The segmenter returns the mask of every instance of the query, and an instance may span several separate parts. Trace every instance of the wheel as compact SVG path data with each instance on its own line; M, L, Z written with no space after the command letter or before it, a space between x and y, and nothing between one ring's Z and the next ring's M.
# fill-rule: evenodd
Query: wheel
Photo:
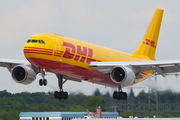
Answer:
M118 91L116 97L117 100L121 100L120 95L120 93Z
M54 98L57 99L58 97L58 91L55 91L54 94Z
M41 78L39 81L39 85L42 86L43 82L43 80Z
M57 93L57 97L60 101L62 98L62 96L60 92Z
M117 99L117 91L114 91L113 96L114 99Z
M123 92L123 100L127 100L127 93L125 92Z
M61 91L59 92L58 93L58 99L60 100L64 98L64 93L65 92Z
M47 84L47 80L45 78L43 81L43 85L46 86Z
M123 92L121 91L117 94L119 94L119 99L118 100L124 99L123 98Z
M64 99L67 100L68 98L68 93L66 92L64 92Z

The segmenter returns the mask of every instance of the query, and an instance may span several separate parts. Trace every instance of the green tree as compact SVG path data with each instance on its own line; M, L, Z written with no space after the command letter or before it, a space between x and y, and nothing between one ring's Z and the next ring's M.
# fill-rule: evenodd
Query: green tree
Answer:
M103 97L110 98L111 97L109 91L107 91L103 96Z
M135 116L135 113L131 112L133 111L129 111L127 112L122 112L121 111L120 116L124 117Z
M72 105L70 109L71 112L83 112L84 111L85 113L86 110L83 106L79 105Z
M133 88L130 89L129 97L134 97L135 96L134 93Z
M96 88L95 92L94 90L93 96L102 96L98 88Z
M51 105L47 103L43 103L37 106L37 111L41 112L48 111L54 111L55 110L54 106Z
M106 111L105 106L106 106L106 102L104 98L100 96L93 96L89 97L89 98L86 102L85 100L84 107L87 109L89 109L89 111L95 112L97 107L100 106L101 106L102 110L105 111Z

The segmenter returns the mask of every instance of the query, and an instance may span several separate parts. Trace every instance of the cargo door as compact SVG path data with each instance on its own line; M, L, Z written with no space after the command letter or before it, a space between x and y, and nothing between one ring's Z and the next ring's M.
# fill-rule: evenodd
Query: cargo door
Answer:
M64 52L60 50L61 48L61 46L63 42L63 40L61 40L55 37L53 37L51 38L54 44L54 56L61 57L62 57L63 53Z

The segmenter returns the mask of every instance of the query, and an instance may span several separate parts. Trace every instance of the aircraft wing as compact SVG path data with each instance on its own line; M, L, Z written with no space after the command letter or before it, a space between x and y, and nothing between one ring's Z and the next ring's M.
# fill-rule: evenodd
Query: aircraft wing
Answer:
M12 68L13 68L17 65L33 65L31 63L26 60L21 60L7 59L0 58L0 67L4 67L7 68L11 73ZM82 81L78 81L74 79L67 76L63 76L63 77L65 80L69 80L79 82L80 82ZM34 65L33 68L33 69L37 71L37 69Z
M20 65L24 64L29 65L27 64L31 65L30 64L27 60L20 60L6 59L0 58L0 67L5 67L10 71L12 71L10 70L16 66L16 65Z
M180 72L180 60L174 60L172 61L149 61L133 62L90 62L92 63L88 64L96 70L104 74L106 74L110 73L110 72L114 67L123 66L128 66L136 70L137 71L139 72L135 74L137 75L138 73L151 70L153 70L155 74L156 71L159 75L165 76L166 73L169 73Z

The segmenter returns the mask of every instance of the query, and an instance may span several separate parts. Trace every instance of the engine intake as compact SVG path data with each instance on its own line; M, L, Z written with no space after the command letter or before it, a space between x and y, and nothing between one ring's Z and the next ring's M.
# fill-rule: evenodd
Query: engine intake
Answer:
M116 67L111 70L110 75L111 78L113 82L118 83L116 84L128 85L135 81L135 75L134 71L127 67L121 66L120 67Z
M11 73L12 77L15 82L20 83L26 85L32 83L36 78L36 73L35 72L31 67L23 65L18 65L14 67Z

